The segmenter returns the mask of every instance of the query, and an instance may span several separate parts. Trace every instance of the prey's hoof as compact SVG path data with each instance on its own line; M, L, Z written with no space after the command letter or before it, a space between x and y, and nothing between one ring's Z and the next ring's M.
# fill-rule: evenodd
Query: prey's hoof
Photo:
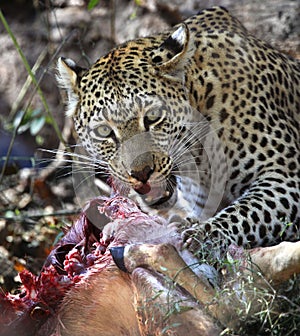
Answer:
M125 247L123 246L115 246L117 247L112 247L109 249L115 263L121 271L129 273L128 272L128 270L126 268L124 261L124 251Z

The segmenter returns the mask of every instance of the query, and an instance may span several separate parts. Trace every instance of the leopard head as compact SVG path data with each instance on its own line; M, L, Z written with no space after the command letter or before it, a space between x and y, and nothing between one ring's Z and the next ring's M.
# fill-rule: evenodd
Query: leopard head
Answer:
M171 200L178 182L177 175L187 156L185 140L192 146L197 140L186 131L195 119L193 110L190 105L185 86L185 71L191 51L190 35L187 26L183 23L172 33L130 41L114 49L88 69L83 69L69 59L59 58L58 63L58 83L67 91L68 97L67 115L73 117L76 130L84 146L91 156L115 178L123 187L131 189L140 194L145 202L153 207L158 206Z

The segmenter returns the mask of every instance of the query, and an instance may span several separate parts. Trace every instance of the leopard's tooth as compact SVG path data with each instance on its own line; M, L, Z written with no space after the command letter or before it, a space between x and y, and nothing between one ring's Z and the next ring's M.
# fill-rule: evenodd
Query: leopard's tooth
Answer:
M146 203L151 203L153 201L153 197L151 196L147 196L145 199Z

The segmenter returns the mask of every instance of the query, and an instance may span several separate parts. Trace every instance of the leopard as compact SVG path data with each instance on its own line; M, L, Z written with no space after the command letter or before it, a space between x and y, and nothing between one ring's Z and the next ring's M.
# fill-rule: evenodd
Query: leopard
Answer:
M294 241L299 239L300 207L300 62L252 35L228 10L222 7L213 7L204 10L163 32L131 40L117 46L88 68L80 66L71 59L60 57L57 64L59 85L66 93L66 115L74 119L74 127L89 158L107 178L114 193L127 195L138 202L141 208L166 217L171 222L181 218L183 224L178 226L186 242L199 244L206 239L217 239L223 244L234 244L248 248L273 245L285 240Z

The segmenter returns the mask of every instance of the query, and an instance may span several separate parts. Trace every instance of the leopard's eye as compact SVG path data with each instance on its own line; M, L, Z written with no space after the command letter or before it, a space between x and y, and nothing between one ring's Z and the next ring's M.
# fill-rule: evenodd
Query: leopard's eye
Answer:
M109 126L105 124L103 124L94 129L94 132L97 137L103 138L107 138L111 136L112 136L113 132L112 128Z
M165 115L165 111L163 109L159 108L154 108L147 111L144 116L144 124L147 129L150 125L152 125L157 124L162 121Z

